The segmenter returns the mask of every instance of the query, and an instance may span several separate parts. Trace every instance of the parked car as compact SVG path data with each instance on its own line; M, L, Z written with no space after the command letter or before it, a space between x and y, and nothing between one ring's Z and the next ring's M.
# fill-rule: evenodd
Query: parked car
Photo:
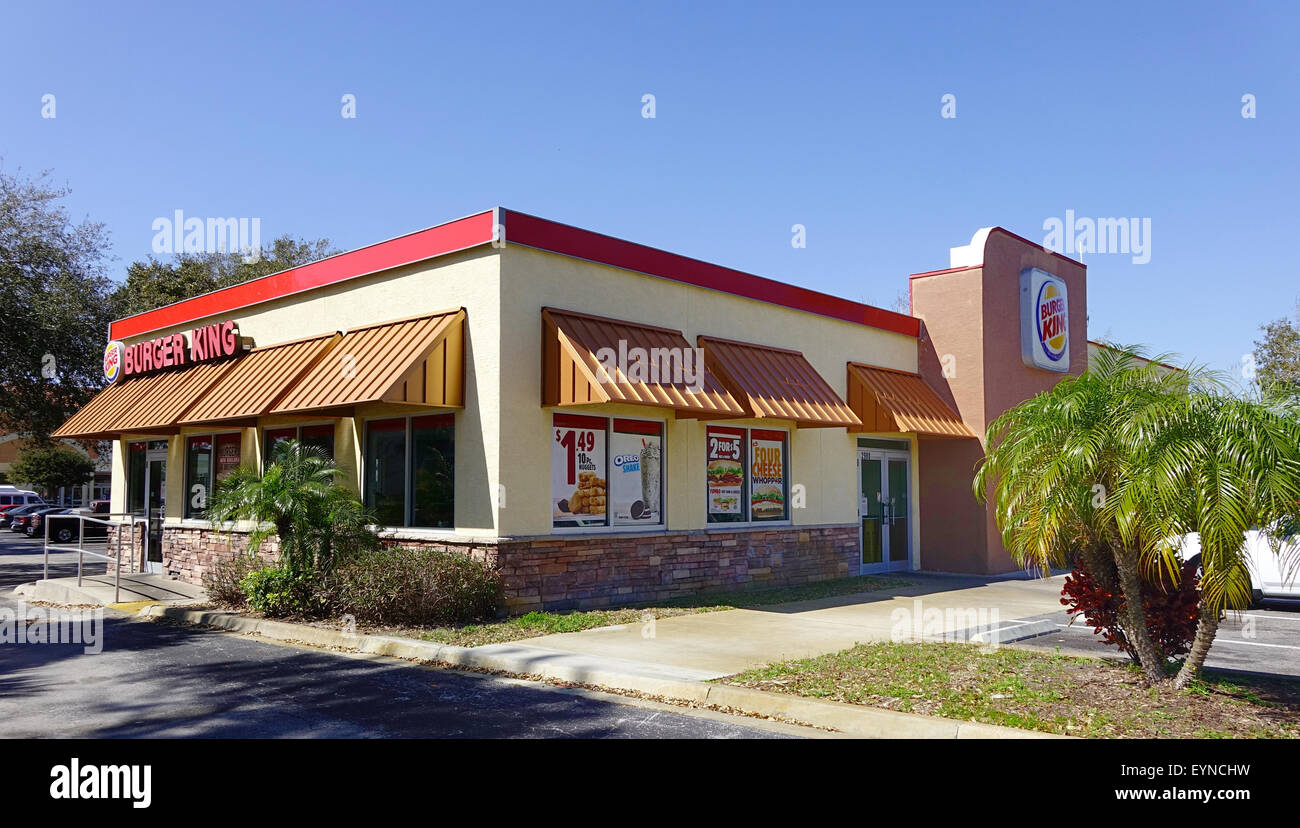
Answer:
M50 522L49 536L52 542L63 544L74 543L80 540L81 526L85 526L86 539L103 539L107 537L108 525L93 521L82 521L75 518L82 516L102 520L106 519L110 509L109 501L94 501L89 509L73 509L66 512L67 517L58 518Z
M34 508L19 515L14 518L10 526L11 531L19 532L30 535L28 529L35 517L44 513L67 508L66 507L54 506L47 504L34 505Z
M18 520L24 515L42 508L48 508L46 504L30 504L28 505L13 506L6 511L0 514L0 528L9 528L12 530L19 531L13 527L13 523Z
M1257 529L1245 533L1245 557L1251 580L1252 606L1267 598L1300 598L1300 527L1278 525L1269 531ZM1200 562L1200 534L1193 533L1181 538L1180 551L1185 560Z
M63 515L73 513L73 509L66 507L51 507L33 512L26 522L24 533L29 537L44 537L45 531L45 522L51 515ZM68 522L74 525L76 523Z

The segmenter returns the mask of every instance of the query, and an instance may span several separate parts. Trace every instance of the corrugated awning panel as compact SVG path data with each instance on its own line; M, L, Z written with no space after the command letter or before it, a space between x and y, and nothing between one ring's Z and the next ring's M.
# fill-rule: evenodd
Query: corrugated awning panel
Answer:
M116 383L103 389L51 435L57 438L81 438L107 436L113 427L123 419L133 404L152 383L154 377L146 376Z
M680 331L545 307L543 311L543 406L574 405L613 402L675 409L679 416L743 417L745 410L724 385L697 358L697 354ZM597 355L604 349L624 358L612 360L612 375ZM635 370L645 370L645 377L629 377ZM644 357L639 366L636 348Z
M261 416L267 413L275 401L283 394L339 340L339 333L326 335L254 349L214 385L179 421L183 424L195 424Z
M182 369L162 372L119 382L102 391L54 433L54 437L101 437L128 432L174 427L182 415L227 371L240 362L241 357L230 360L193 365Z
M361 403L385 401L444 407L458 407L463 404L463 325L465 310L457 310L363 327L345 333L324 358L311 367L272 408L271 413L281 414L344 407ZM436 377L428 381L422 380L418 395L412 393L411 385L417 368L423 374L432 369ZM431 359L445 340L453 337L458 341L444 345L445 359Z
M861 421L799 351L701 336L698 340L704 349L709 367L717 372L736 397L747 403L752 416L758 418L768 417L792 420L805 427L858 427Z
M873 432L908 432L945 437L968 438L976 436L961 419L918 374L856 363L848 363L849 403L863 422L863 430Z

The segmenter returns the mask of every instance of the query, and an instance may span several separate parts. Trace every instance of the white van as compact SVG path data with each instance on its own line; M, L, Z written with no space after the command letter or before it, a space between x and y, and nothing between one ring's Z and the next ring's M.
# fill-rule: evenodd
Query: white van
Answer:
M0 507L16 505L24 505L45 503L43 499L35 492L28 490L21 490L11 485L0 485Z
M1299 527L1279 524L1270 532L1253 529L1245 533L1244 556L1250 574L1252 603L1257 604L1264 598L1300 599L1300 534L1296 531ZM1181 538L1180 552L1184 560L1199 560L1200 552L1199 533L1192 533Z

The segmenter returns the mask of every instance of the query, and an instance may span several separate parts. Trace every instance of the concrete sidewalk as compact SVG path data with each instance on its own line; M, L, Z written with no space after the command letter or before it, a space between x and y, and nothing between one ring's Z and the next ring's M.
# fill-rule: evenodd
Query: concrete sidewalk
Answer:
M970 615L983 611L983 618L997 617L1002 624L1058 611L1064 574L1046 579L992 579L973 576L902 573L914 585L890 590L758 608L670 617L647 624L624 625L527 639L527 647L685 670L701 678L717 678L779 661L805 658L847 649L859 643L888 641L899 620L920 630L926 612L940 610L944 634L968 627Z

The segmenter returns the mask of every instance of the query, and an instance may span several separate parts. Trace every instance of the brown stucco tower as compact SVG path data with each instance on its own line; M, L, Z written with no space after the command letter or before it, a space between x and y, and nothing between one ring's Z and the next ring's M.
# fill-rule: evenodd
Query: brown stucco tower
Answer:
M1085 266L998 227L979 230L968 246L952 249L950 268L910 276L911 312L922 320L918 357L920 375L958 411L963 421L979 436L979 440L921 440L918 446L921 568L928 570L982 573L1005 572L1016 568L1004 546L990 507L977 502L972 493L973 473L983 453L987 424L1008 408L1051 387L1065 376L1081 374L1087 367L1087 303ZM1022 275L1035 268L1065 283L1067 299L1068 344L1054 371L1026 364L1022 354ZM1030 312L1027 331L1031 339L1044 292L1025 287Z

